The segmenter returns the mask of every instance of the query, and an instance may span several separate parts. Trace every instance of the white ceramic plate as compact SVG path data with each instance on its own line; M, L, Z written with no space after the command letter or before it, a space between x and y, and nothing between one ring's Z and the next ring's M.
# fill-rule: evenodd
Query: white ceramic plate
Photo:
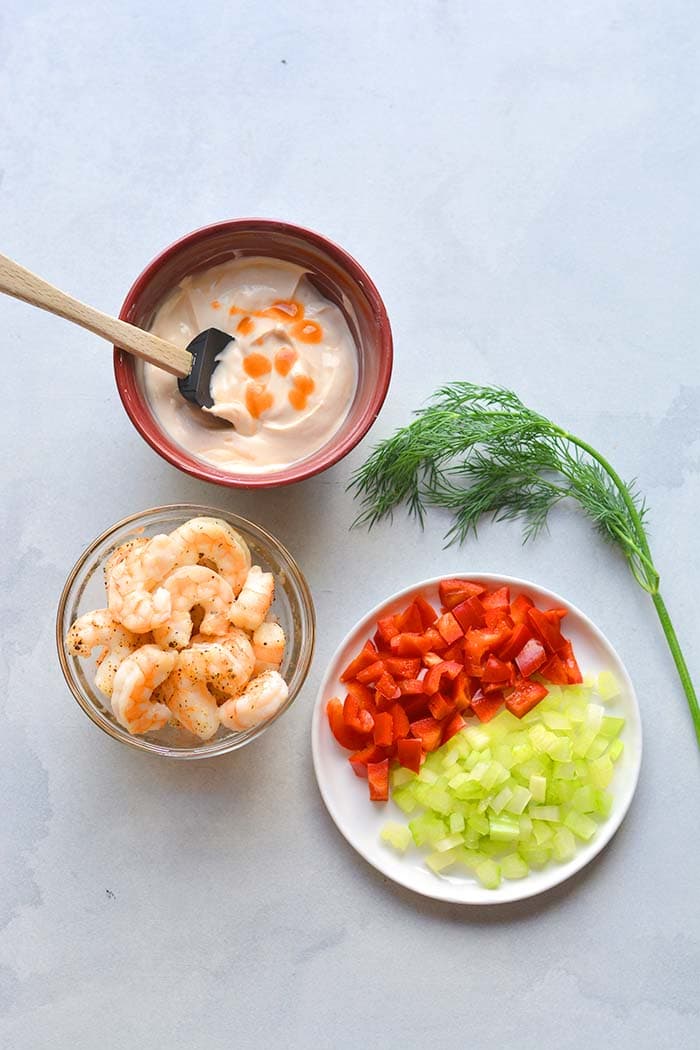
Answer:
M522 590L528 593L539 607L565 606L570 611L563 623L564 633L571 639L583 676L610 669L621 684L621 695L606 705L606 712L627 719L622 736L625 746L617 765L610 790L614 797L612 812L589 843L581 843L573 859L565 864L552 863L520 880L504 880L496 891L483 888L465 869L455 874L434 875L421 861L428 851L412 847L402 856L380 841L380 829L389 819L405 823L408 818L390 801L382 805L368 800L367 780L356 777L347 761L349 753L338 745L330 730L325 712L329 697L346 695L338 676L368 638L375 634L377 617L391 615L406 607L419 592L439 607L438 584L444 576L413 585L371 610L348 634L335 653L320 688L312 719L312 749L317 782L329 813L346 839L368 862L392 880L425 896L457 903L492 904L513 901L536 895L566 880L592 860L613 836L629 808L638 780L642 750L642 736L640 714L632 682L618 654L597 627L583 613L561 597L533 583L516 578L481 574L469 577L462 573L455 575L480 581L491 589L508 584L513 596Z

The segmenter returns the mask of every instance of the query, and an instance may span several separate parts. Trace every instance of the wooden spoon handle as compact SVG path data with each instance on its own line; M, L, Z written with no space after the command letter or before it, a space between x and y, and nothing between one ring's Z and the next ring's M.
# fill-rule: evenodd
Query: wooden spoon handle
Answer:
M73 298L0 253L0 291L18 299L62 317L90 331L123 349L151 363L176 376L183 377L189 374L192 363L192 354L137 327L107 315Z

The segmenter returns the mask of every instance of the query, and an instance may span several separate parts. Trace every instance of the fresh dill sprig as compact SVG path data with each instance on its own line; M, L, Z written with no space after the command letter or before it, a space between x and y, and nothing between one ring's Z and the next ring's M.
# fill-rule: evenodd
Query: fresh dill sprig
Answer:
M355 524L371 526L404 504L423 527L427 508L434 505L448 510L454 519L446 537L448 543L461 543L476 532L483 514L497 520L522 519L526 541L545 529L549 511L563 499L575 499L605 539L620 547L638 584L652 597L686 694L699 744L700 740L700 706L672 624L659 591L659 575L654 565L645 529L647 508L634 483L625 483L605 458L587 443L526 406L513 391L458 381L439 389L426 407L415 413L416 418L374 449L366 463L355 472L350 484L362 506Z

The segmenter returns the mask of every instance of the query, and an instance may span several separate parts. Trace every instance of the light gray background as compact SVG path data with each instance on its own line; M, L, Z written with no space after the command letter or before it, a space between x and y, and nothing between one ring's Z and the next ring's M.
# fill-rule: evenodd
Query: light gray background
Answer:
M461 1046L690 1048L699 1042L698 754L685 704L651 604L574 509L557 512L549 536L523 549L518 526L488 525L462 552L442 550L443 521L435 514L423 536L402 516L369 534L347 531L355 510L344 486L375 440L402 424L438 382L459 378L504 384L605 451L626 477L637 476L651 504L652 539L665 594L698 677L697 516L700 505L698 317L698 8L694 2L276 2L3 2L0 15L0 249L96 306L116 312L132 279L157 251L181 234L213 220L255 214L306 223L341 243L365 265L384 295L396 341L396 367L388 401L369 439L341 465L312 481L278 492L235 494L186 478L157 458L132 429L115 394L109 349L87 333L11 300L0 301L4 381L0 785L0 1043L28 1048ZM633 672L645 718L646 750L637 798L613 844L583 874L539 900L483 911L431 903L388 884L346 846L323 809L312 772L308 730L316 688L330 652L365 609L414 579L446 571L499 571L532 577L580 605L607 633ZM65 689L54 654L53 621L58 594L70 566L91 538L126 513L175 500L207 501L256 518L290 546L308 575L318 607L319 641L313 671L293 710L253 747L210 763L170 764L130 753L94 729Z

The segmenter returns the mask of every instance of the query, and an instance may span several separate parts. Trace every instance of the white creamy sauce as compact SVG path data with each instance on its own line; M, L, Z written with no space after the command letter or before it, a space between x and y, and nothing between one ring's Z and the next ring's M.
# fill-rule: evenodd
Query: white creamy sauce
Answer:
M226 469L252 473L280 469L317 451L333 436L347 415L357 383L357 351L343 312L315 289L302 267L272 259L253 257L229 261L185 278L158 309L150 331L183 348L201 331L214 327L231 334L233 339L220 355L211 382L212 408L205 411L187 402L178 391L176 378L152 365L143 364L144 387L151 406L164 431L192 455ZM214 415L232 424L224 428L210 418Z

